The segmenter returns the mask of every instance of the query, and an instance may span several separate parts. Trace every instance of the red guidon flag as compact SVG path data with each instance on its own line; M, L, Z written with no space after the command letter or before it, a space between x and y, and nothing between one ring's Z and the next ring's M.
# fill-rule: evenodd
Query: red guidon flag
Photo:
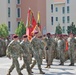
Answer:
M26 29L26 35L28 35L28 39L31 40L32 37L31 36L35 29L37 24L36 25L36 21L34 17L33 13L31 9L29 9L28 12L27 16Z

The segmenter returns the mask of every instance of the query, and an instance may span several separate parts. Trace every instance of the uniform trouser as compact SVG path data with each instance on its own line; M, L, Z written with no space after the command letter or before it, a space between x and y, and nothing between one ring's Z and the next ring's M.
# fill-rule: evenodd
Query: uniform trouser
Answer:
M26 65L27 72L30 74L31 72L30 64L27 57L23 57L24 63L24 67Z
M59 50L59 56L61 65L62 64L64 64L65 58L64 51Z
M69 56L71 64L74 64L75 58L75 53L74 55L75 52L71 50L69 50Z
M32 63L32 56L28 56L27 58L28 58L28 61L27 62L29 63L29 65ZM23 70L26 67L26 64L25 63L22 65L21 70ZM24 59L24 60L26 60ZM24 57L25 58L25 57Z
M41 64L42 63L38 61L40 60L35 59L32 64L31 66L31 70L36 64L37 63L39 71L42 72Z
M53 50L46 50L46 58L47 66L50 66L52 64L54 56L54 54Z
M43 49L42 54L43 58L45 58L45 47L44 50Z
M19 63L17 58L12 58L12 64L9 70L9 72L10 74L15 67L16 67L16 69L19 75L20 72L21 74Z

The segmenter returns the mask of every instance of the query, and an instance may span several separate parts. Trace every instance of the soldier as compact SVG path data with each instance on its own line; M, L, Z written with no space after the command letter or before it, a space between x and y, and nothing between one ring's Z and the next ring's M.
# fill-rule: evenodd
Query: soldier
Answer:
M47 32L47 37L48 37L46 41L47 44L46 49L46 58L47 66L44 68L50 68L51 63L52 64L54 56L54 50L55 46L54 41L50 36L52 34L48 33Z
M12 64L9 70L7 75L12 75L10 74L15 67L16 67L16 69L18 73L18 75L23 75L20 70L18 59L19 56L21 59L23 52L23 50L21 46L20 45L19 40L17 35L15 35L14 34L13 39L9 44L7 48L6 53L7 57L12 58Z
M28 72L28 75L32 75L31 72L30 63L31 65L32 59L32 48L31 44L28 40L27 35L23 35L23 39L21 43L20 43L24 51L24 53L23 57L24 63L21 68L21 71L24 67L25 69L25 65Z
M41 66L42 64L42 51L44 47L43 46L40 39L38 37L38 32L36 32L35 31L34 36L32 39L31 43L33 47L33 52L35 60L34 61L32 65L31 66L31 70L35 65L37 61L39 72L40 70L40 74L45 74L42 70Z
M43 60L45 57L45 44L46 46L44 39L42 35L38 37L40 39L43 46L42 55Z
M57 49L59 54L60 64L58 65L64 65L65 57L64 53L65 49L65 42L62 37L62 35L60 35L58 40L57 45L58 48Z
M43 56L46 60L46 48L47 42L46 44L47 37L48 36L44 35L43 36L44 48Z
M5 42L2 38L1 36L0 38L0 56L5 56L6 54L6 43Z
M75 60L75 50L76 46L75 48L76 42L76 41L72 33L70 33L70 35L68 39L68 49L70 61L70 65L68 66L74 66Z

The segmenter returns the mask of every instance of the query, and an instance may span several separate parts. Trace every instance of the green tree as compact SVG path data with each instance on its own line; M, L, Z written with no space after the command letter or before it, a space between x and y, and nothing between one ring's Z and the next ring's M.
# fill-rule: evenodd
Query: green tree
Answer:
M24 23L21 21L18 27L15 32L20 38L26 33L26 29Z
M74 24L74 22L72 22L70 26L67 27L67 31L68 35L70 33L76 34L76 28Z
M62 29L59 23L56 27L55 34L62 34Z
M0 37L2 37L7 38L9 34L7 25L5 24L1 24L0 27Z

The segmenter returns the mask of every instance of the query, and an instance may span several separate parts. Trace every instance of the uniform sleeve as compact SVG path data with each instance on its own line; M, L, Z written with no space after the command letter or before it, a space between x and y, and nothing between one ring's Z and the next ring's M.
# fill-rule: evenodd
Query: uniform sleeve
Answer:
M8 46L6 50L6 56L9 57L11 56L11 46Z

